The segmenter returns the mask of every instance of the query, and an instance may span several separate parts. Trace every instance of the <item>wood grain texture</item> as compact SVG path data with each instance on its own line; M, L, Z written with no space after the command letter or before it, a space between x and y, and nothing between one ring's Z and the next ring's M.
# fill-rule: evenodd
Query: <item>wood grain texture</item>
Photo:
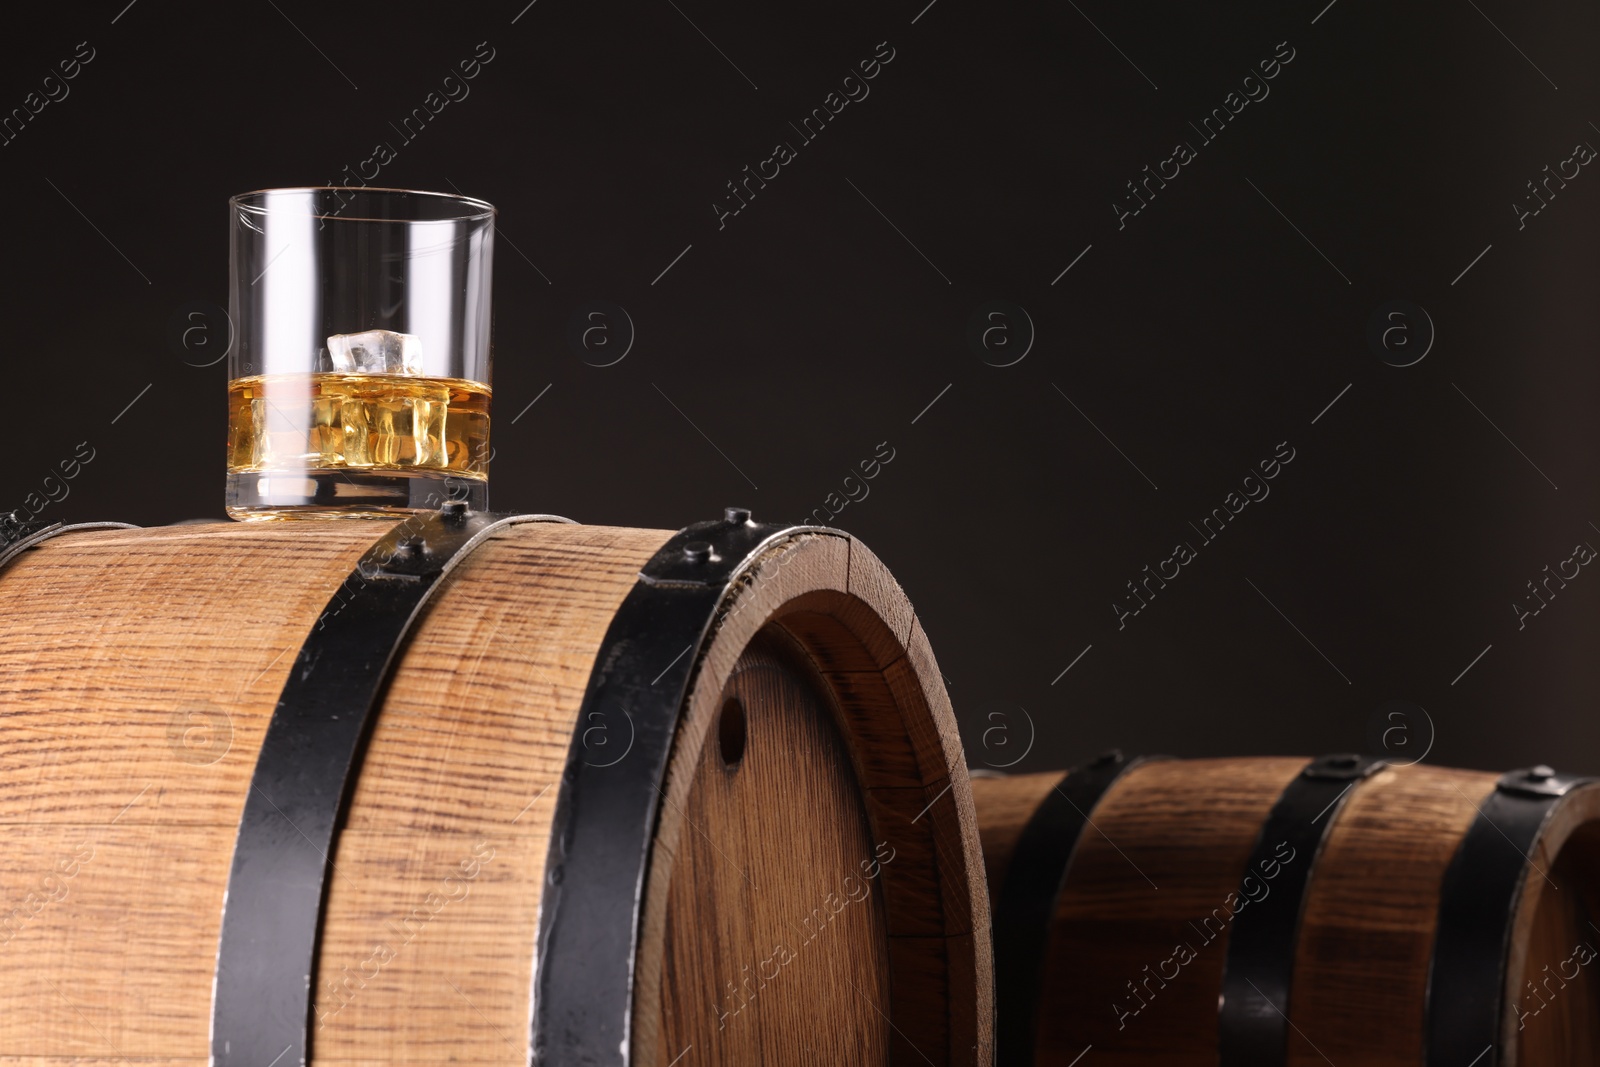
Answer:
M1116 781L1090 816L1092 824L1081 838L1058 901L1044 967L1045 1002L1039 1015L1038 1062L1068 1062L1092 1043L1097 1062L1122 1067L1170 1067L1216 1063L1217 1002L1233 910L1238 907L1238 890L1261 825L1284 787L1305 764L1305 759L1155 761L1134 767Z
M666 1060L731 1067L755 1063L887 1063L890 1028L874 1006L890 1002L885 909L871 829L845 743L834 722L824 686L798 647L760 636L741 658L723 690L720 710L682 814L691 832L682 841L667 905L662 992Z
M1063 779L1062 772L1051 772L991 777L973 775L972 790L984 854L985 871L991 902L999 902L1003 888L1005 873L1009 870L1013 853L1024 829L1038 807Z
M1240 759L1165 762L1138 766L1118 780L1095 810L1070 869L1048 938L1037 1063L1066 1063L1092 1044L1094 1062L1139 1067L1217 1064L1217 1008L1232 908L1259 825L1304 760ZM1440 888L1446 869L1499 775L1414 765L1383 770L1353 788L1330 827L1307 888L1290 997L1289 1062L1295 1067L1420 1067ZM1512 926L1500 1047L1505 1067L1579 1067L1600 1062L1600 786L1589 785L1564 798L1549 817L1526 870ZM973 781L979 823L1000 883L1020 829L1059 774Z
M1368 1067L1418 1064L1422 1058L1426 985L1436 925L1439 893L1445 870L1498 775L1417 765L1383 770L1353 790L1328 833L1305 901L1289 1011L1299 1032L1290 1034L1290 1063L1298 1067L1325 1062L1324 1056Z
M983 1063L988 1035L987 913L967 783L939 676L902 594L870 554L842 535L810 535L772 549L767 572L753 567L725 608L699 665L674 749L659 837L651 857L633 1027L637 1062L667 1065L665 1038L698 1042L734 1020L708 995L768 956L745 957L779 923L811 915L822 871L870 859L881 840L893 856L782 974L792 988L739 1014L739 1044L707 1042L678 1063L815 1062L793 1038L848 1052L851 1062ZM217 935L235 831L264 728L301 642L358 558L387 522L205 525L67 535L26 554L0 576L0 818L11 861L0 872L0 951L29 964L0 973L0 1065L87 1062L205 1063ZM667 532L539 524L504 529L454 571L415 630L386 695L334 854L316 985L315 1064L525 1064L538 904L555 796L595 657L614 612ZM730 778L711 729L727 693L741 697L751 722L750 762ZM863 679L870 710L829 668ZM626 745L601 729L583 743ZM729 882L728 857L752 878ZM850 591L858 568L865 596Z
M525 1063L538 904L555 795L596 651L639 569L665 540L666 532L535 524L507 529L479 548L452 576L406 650L372 736L336 854L324 926L314 1050L319 1062L439 1063L466 1047L479 1063Z
M1571 792L1550 817L1529 862L1513 925L1507 969L1506 1012L1501 1025L1507 1039L1506 1067L1554 1064L1559 1067L1600 1064L1600 786L1590 785Z
M903 594L881 563L861 543L841 535L808 533L772 547L749 567L723 611L701 661L674 747L648 886L639 955L635 1047L641 1062L663 1067L680 1051L647 1003L660 1003L671 891L677 865L699 845L684 816L727 682L755 635L768 628L809 660L846 744L855 780L864 793L867 822L882 863L875 881L883 896L888 937L888 997L871 1002L873 1013L892 1020L888 1063L981 1064L992 1056L992 964L988 941L988 908L975 818L955 721L936 665ZM870 990L847 991L869 1000Z
M304 539L270 527L225 525L72 533L26 553L0 574L0 822L9 861L0 868L0 909L30 911L48 876L83 841L94 850L57 899L39 909L0 951L34 965L0 970L0 1053L34 1056L161 1057L205 1061L217 938L234 837L260 740L302 637L364 550L388 524L353 522Z

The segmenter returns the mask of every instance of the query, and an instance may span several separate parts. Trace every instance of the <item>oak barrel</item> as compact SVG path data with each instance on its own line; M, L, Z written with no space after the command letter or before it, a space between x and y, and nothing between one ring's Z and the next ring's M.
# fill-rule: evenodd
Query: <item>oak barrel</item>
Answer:
M997 990L996 1063L1134 1067L1575 1067L1600 1061L1600 781L1564 776L1542 767L1500 775L1354 757L1129 760L1111 753L1071 771L972 780L993 906Z
M6 1067L239 1064L620 1065L989 1063L992 1013L987 904L969 785L953 719L928 642L897 582L861 543L837 531L757 525L741 509L677 533L476 516L457 509L412 520L222 524L60 532L0 565L0 828L0 1060ZM349 686L381 677L369 709Z

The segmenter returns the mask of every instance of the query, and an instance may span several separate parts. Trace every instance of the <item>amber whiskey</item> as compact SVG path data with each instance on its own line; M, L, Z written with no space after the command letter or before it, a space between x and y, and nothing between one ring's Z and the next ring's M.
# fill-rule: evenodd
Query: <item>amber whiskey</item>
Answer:
M268 518L303 507L336 515L384 514L433 506L452 495L482 507L483 484L487 478L490 388L482 383L458 379L388 374L331 373L246 376L229 383L228 512L235 518Z

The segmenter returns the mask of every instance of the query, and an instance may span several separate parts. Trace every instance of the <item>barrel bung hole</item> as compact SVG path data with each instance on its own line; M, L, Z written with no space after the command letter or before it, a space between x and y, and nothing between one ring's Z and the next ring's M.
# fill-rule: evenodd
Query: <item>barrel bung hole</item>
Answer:
M730 697L723 705L718 719L718 739L720 755L725 767L730 771L737 769L744 755L747 739L747 718L745 710L739 699Z

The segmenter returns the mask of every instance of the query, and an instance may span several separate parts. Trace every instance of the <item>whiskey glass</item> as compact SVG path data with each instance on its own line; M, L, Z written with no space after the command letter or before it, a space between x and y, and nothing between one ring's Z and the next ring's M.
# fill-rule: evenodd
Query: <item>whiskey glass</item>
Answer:
M230 198L230 305L234 342L229 354L227 513L236 520L378 517L436 508L447 500L461 500L475 510L487 509L494 207L464 196L394 189L313 187L258 190Z

